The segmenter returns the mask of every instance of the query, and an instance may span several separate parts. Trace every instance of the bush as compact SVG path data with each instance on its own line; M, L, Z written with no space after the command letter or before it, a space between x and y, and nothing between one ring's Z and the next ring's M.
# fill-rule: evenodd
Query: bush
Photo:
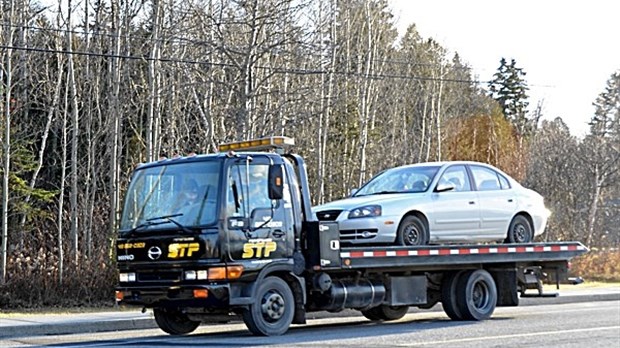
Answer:
M78 266L66 265L62 285L59 281L58 264L56 255L41 250L33 256L26 256L21 254L11 260L9 272L10 276L5 284L0 287L0 308L15 310L32 310L56 308L99 307L111 307L115 304L114 295L114 287L116 280L116 271L113 265L102 257L98 260L82 261Z
M620 252L617 248L603 249L593 249L591 251L572 260L571 267L571 275L580 276L587 280L598 281L620 281Z

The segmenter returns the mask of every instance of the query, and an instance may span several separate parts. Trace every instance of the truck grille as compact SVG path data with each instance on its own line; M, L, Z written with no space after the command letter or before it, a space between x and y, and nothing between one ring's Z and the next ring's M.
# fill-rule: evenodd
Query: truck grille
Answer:
M324 210L326 211L321 211L316 213L317 217L319 221L335 221L338 217L342 210Z
M182 280L182 271L166 271L144 272L138 272L137 275L138 281L145 282L151 282L172 281L174 282Z

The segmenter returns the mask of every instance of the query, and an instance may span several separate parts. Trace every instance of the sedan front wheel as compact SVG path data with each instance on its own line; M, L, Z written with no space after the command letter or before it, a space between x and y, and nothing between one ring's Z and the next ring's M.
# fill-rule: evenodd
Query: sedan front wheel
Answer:
M425 245L429 243L429 232L427 228L425 223L418 217L413 215L409 215L404 218L401 222L398 229L397 236L397 244L407 246L412 246Z

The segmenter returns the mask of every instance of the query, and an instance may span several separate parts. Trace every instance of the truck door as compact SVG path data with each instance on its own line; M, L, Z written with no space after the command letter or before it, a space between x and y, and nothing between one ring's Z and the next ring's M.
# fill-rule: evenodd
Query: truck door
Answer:
M268 183L269 161L268 156L258 156L254 155L251 161L246 158L239 158L230 166L227 173L224 229L227 236L228 252L230 260L263 260L287 258L292 255L294 241L291 234L287 231L289 224L283 200L270 200L268 192Z

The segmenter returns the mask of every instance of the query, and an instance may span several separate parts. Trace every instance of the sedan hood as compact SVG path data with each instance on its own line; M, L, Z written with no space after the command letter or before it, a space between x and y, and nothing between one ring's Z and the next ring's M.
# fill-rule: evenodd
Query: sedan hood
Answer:
M414 200L425 195L425 193L402 193L380 194L370 195L347 198L327 203L322 205L316 206L312 208L313 213L326 210L344 210L348 211L363 206L373 204L379 204L389 201L391 205L401 201L411 205Z

